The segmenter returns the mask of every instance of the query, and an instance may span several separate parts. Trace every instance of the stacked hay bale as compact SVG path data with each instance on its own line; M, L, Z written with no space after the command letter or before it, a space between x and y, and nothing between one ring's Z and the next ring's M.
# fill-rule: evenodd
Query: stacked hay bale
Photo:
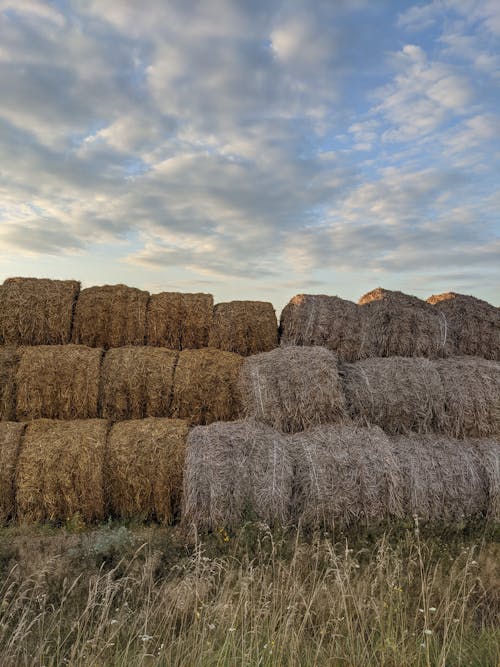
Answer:
M74 306L80 290L80 283L72 280L54 280L30 278L8 278L0 287L0 344L13 345L37 345L64 344L70 341Z
M16 376L18 361L18 357L17 348L10 346L0 346L0 420L15 420L16 410Z
M72 343L87 345L91 347L100 347L106 349L130 345L144 345L146 333L146 312L149 296L149 292L121 285L92 287L82 290L76 304L72 339Z
M148 345L164 347L177 350L207 347L209 334L213 320L213 295L200 293L191 294L167 292L151 295L148 303L146 327L146 340Z
M21 439L25 428L25 424L10 422L0 422L0 527L15 516L15 472L21 443Z
M99 381L102 350L69 344L62 346L47 346L25 347L20 349L20 358L16 376L17 392L16 414L18 420L30 420L39 418L62 419L84 419L98 416Z
M488 490L488 505L487 516L495 521L500 521L500 437L496 439L489 439L485 438L474 440L474 443L482 459Z
M148 418L117 423L112 427L108 441L106 469L106 488L109 495L110 509L113 515L128 518L134 517L144 520L154 519L162 523L171 523L179 513L182 490L183 467L188 429L187 423L181 420Z
M213 323L209 335L209 346L223 350L238 353L245 356L274 349L278 344L278 326L275 312L271 303L255 301L233 301L231 302L217 304L214 309Z

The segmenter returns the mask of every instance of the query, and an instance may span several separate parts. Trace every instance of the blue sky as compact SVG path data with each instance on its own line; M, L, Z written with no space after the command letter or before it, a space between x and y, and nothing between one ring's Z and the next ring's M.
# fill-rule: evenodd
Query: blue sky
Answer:
M353 299L379 285L424 297L449 290L474 294L500 306L500 2L496 0L433 0L429 2L354 0L174 0L170 1L0 0L0 277L27 275L80 279L85 285L122 282L149 290L211 291L217 299L270 299L279 309L296 292L329 293Z

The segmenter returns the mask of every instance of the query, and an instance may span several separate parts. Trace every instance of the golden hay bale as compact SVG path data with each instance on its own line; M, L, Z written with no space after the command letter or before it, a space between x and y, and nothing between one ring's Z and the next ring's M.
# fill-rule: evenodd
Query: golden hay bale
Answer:
M342 368L346 400L350 416L361 425L375 424L390 434L404 433L409 431L424 432L432 431L442 423L445 407L441 378L434 362L428 359L418 358L388 357L390 358L371 358L351 364L345 364Z
M192 294L168 292L163 292L158 294L151 295L147 309L146 338L148 345L160 346L178 350L186 349L203 348L208 346L208 338L213 319L213 296L209 294L198 293Z
M487 479L488 493L488 505L487 516L496 521L500 521L500 435L498 439L478 439L473 441L481 457Z
M233 301L231 302L217 304L214 309L213 323L209 336L209 346L227 351L236 352L245 356L274 349L278 344L278 326L275 312L271 303L255 301Z
M446 323L448 332L447 341L447 349L450 354L475 356L500 361L500 309L496 308L485 301L466 295L451 292L432 296L427 300L441 314Z
M111 420L138 419L145 417L168 417L172 395L174 371L179 352L163 348L133 346L111 349L105 353L102 365L100 403L102 416Z
M240 421L231 423L215 423L209 426L194 428L189 432L184 477L183 522L188 525L193 525L202 530L212 530L235 527L250 519L265 521L270 525L284 525L289 521L293 479L293 463L285 436L265 425L250 421Z
M493 435L500 435L500 362L493 361L472 357L452 357L448 359L437 360L435 364L440 376L443 389L443 396L445 404L445 412L441 415L440 430L453 437L487 437Z
M76 304L72 342L106 349L129 345L144 345L146 332L146 310L149 297L149 292L119 284L94 287L83 289Z
M21 439L25 428L25 424L10 422L0 422L0 526L6 523L9 519L13 518L15 511L15 472L21 443Z
M181 351L174 376L171 416L175 418L186 419L193 425L206 424L216 421L226 421L238 419L242 411L240 381L240 375L243 359L240 355L229 352L207 348L209 349L189 350Z
M105 469L106 487L110 502L111 512L116 516L129 518L134 517L144 520L157 520L162 523L171 523L179 512L182 493L182 484L186 442L188 427L185 421L171 419L148 418L117 423L111 429L108 440L107 459Z
M18 362L18 355L17 348L9 346L0 346L0 420L14 420L16 411L16 381L15 381Z
M368 524L379 523L394 517L401 517L403 513L400 466L393 453L390 441L379 427L363 428L347 425L332 425L317 427L289 437L295 460L295 481L294 516L305 526L322 525L327 528L359 521Z
M290 346L248 357L244 362L242 376L243 397L246 414L285 433L292 433L324 423L332 423L345 420L347 416L344 396L337 366L337 359L334 353L321 347L308 347Z
M292 298L282 311L280 322L280 342L282 346L294 345L305 346L321 346L335 352L340 360L347 361L356 361L359 357L361 322L359 308L352 302L335 296L319 295L307 295L301 294Z
M77 514L87 522L102 520L105 515L103 471L106 438L108 430L108 421L99 419L68 421L47 420L41 419L28 424L23 440L17 468L16 482L17 492L16 499L19 519L23 522L63 521Z
M78 345L69 344L62 346L41 346L20 348L20 359L16 377L17 387L17 405L16 412L18 420L30 420L39 418L62 419L84 419L98 416L99 381L102 350Z

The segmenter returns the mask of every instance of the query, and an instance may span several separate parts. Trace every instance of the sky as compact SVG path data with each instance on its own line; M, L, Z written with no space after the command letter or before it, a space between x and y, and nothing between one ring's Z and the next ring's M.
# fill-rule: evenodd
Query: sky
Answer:
M152 291L212 292L218 302L236 299L270 300L279 309L296 293L334 294L354 300L377 285L423 297L449 290L475 295L500 306L500 2L496 0L434 0L418 3L401 0L107 0L0 0L0 280L13 275L80 279L84 285L124 283Z

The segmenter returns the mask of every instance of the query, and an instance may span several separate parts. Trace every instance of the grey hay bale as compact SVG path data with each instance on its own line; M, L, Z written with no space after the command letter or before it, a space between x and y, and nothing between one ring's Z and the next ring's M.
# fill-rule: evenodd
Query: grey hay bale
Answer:
M193 525L202 530L216 530L222 528L235 528L250 519L256 519L276 526L285 525L289 522L293 479L293 464L286 437L265 425L250 421L241 421L230 423L215 423L205 427L196 427L189 432L184 478L183 523Z
M15 345L35 345L64 344L70 342L74 306L80 290L80 282L71 280L55 280L17 277L7 279L0 287L0 344Z
M146 333L146 311L150 293L120 284L91 287L82 290L76 305L73 330L72 342L105 349L130 345L144 345Z
M275 312L272 304L268 302L252 301L234 301L226 303L220 303L215 306L213 322L209 337L209 346L215 348L240 354L245 356L274 349L278 344L278 326Z
M389 357L387 358L371 358L351 364L344 364L342 370L345 395L350 416L361 425L375 424L390 434L404 433L410 431L423 432L430 432L443 425L445 402L440 375L433 361L422 358Z
M282 311L280 322L280 345L285 346L291 345L308 346L321 346L335 352L340 360L347 361L354 361L358 359L360 353L361 327L360 308L352 302L335 296L319 295L308 295L300 294L292 298Z
M295 456L295 478L294 517L305 526L321 525L327 528L359 522L369 525L376 524L403 515L400 465L394 455L388 436L379 427L363 428L347 425L318 426L288 438Z
M487 480L488 492L489 499L488 504L487 516L494 521L500 521L500 436L496 439L478 439L473 441L480 454L484 468Z
M110 349L105 353L102 365L100 393L101 416L112 420L137 419L145 417L169 417L173 386L174 371L178 358L178 351L161 348L137 346Z
M22 436L25 428L25 424L13 422L0 422L0 527L15 516L15 475L17 462L19 454Z
M18 355L17 348L9 346L0 346L0 420L15 420L16 410L16 375L18 363Z
M151 295L147 306L146 340L148 345L160 346L178 350L207 347L209 334L213 320L213 296L209 294L197 293L191 294L185 293L163 292L158 294Z
M347 416L344 396L338 371L336 354L321 347L308 347L290 346L248 357L244 363L242 373L243 397L246 415L263 422L285 433L292 433L324 423L332 423L345 420Z

